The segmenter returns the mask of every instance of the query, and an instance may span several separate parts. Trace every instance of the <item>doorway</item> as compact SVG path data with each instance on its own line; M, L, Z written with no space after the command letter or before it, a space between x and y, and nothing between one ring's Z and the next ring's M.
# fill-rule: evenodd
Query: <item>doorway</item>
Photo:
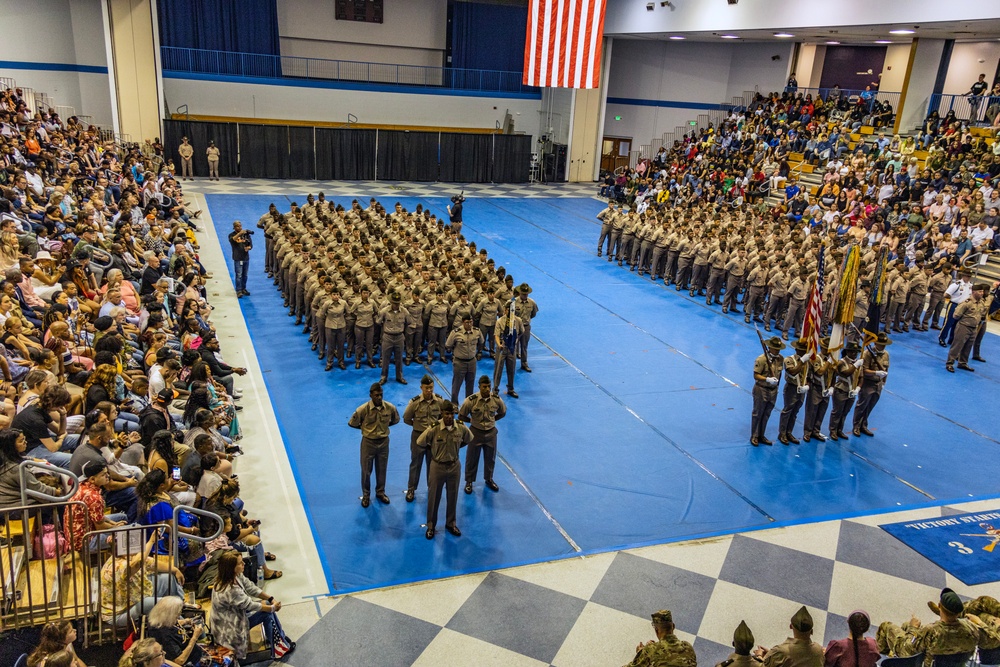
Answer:
M632 138L620 137L613 137L605 136L602 141L601 170L606 171L614 171L621 167L627 167L629 164L629 155L632 144Z

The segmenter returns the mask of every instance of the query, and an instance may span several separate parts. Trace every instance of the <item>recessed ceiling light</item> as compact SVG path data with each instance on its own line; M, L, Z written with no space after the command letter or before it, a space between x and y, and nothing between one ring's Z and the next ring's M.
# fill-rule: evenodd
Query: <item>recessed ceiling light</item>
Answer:
M840 42L838 41L827 41L826 44L829 45L840 45Z
M890 40L875 40L874 44L889 44L894 43Z
M909 29L897 29L893 30L890 30L889 33L895 35L907 35L914 34L916 31Z
M670 38L668 39L675 40L684 40L687 38L686 37L678 35L673 35L675 36L670 36Z
M774 37L781 38L789 38L794 37L794 35L789 33L774 33Z
M739 39L739 36L727 34L719 36L724 39Z

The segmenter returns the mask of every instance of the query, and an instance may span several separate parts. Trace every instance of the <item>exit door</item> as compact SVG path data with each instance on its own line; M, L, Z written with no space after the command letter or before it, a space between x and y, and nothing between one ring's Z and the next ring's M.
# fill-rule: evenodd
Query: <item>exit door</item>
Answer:
M605 171L615 171L619 168L629 166L629 155L632 143L632 138L616 137L610 137L604 136L602 144L601 169Z

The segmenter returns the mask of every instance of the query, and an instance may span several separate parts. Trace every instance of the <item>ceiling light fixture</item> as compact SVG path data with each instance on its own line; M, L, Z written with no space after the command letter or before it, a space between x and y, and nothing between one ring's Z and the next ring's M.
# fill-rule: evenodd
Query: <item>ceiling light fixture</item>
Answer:
M894 43L890 40L875 40L874 44L891 44Z
M827 41L826 44L829 45L840 45L840 42L838 41Z
M675 40L684 40L687 38L686 37L678 35L673 35L675 36L670 36L670 38L668 39Z
M897 35L910 35L915 33L915 31L910 29L895 29L889 31L890 34Z
M727 34L719 36L723 39L739 39L739 36L735 35Z
M789 33L774 33L773 37L782 38L790 38L794 37L794 35Z

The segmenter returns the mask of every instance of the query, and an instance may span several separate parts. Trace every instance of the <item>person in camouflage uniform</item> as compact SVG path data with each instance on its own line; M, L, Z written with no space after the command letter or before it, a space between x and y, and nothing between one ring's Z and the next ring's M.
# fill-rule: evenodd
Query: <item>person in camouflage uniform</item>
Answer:
M883 654L900 657L907 657L923 652L925 656L924 667L932 667L935 655L948 655L960 653L972 653L989 633L980 625L967 618L961 618L964 607L958 595L951 588L943 588L937 608L940 620L923 627L915 616L900 626L888 621L880 624L876 636L879 651Z
M739 625L734 632L732 645L735 651L725 660L715 667L761 667L761 661L757 658L751 655L755 642L754 634L742 619Z
M980 596L964 604L964 616L980 628L982 634L979 645L980 649L991 649L1000 648L1000 601L990 596Z
M674 634L674 626L671 612L667 610L662 610L652 614L652 624L658 640L639 644L636 649L636 657L625 667L696 667L697 661L695 653L691 644L678 638Z

